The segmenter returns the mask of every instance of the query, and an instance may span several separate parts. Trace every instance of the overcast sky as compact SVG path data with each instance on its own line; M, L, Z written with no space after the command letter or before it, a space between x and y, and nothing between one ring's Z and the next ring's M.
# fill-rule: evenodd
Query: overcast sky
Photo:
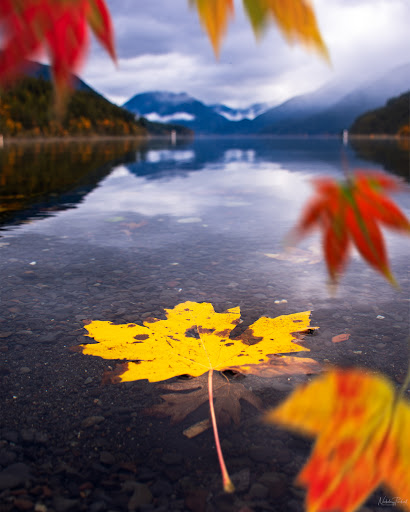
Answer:
M409 61L410 36L409 32L410 0L312 0L321 32L330 52L332 67L317 55L301 47L288 45L273 24L259 41L255 41L250 25L244 14L241 1L235 0L236 11L223 44L219 60L215 59L210 43L199 22L197 13L188 7L188 0L107 0L113 18L119 62L117 70L106 53L93 41L90 56L80 74L83 79L113 102L121 104L137 93L156 90L185 92L207 103L223 103L233 107L244 107L257 102L279 103L297 94L311 91L332 80L344 81L347 86L370 78Z

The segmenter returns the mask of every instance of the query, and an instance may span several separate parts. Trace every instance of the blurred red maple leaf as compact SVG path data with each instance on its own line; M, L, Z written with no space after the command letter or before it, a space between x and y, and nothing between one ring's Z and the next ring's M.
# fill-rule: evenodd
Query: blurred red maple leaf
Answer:
M410 401L403 396L409 381L397 394L393 385L386 377L357 368L347 369L331 369L326 373L310 382L295 389L291 395L277 407L267 413L266 420L317 439L310 457L297 479L297 483L307 488L306 507L307 512L354 512L379 485L383 485L393 497L392 503L409 511L410 485Z
M88 27L90 27L98 40L103 45L114 60L116 60L112 25L110 15L104 0L0 0L0 21L4 36L3 46L0 55L0 83L5 84L11 82L21 74L30 62L26 60L42 50L46 50L49 55L52 67L57 94L57 103L62 100L72 77L71 73L77 70L88 47Z
M403 232L410 233L410 222L394 202L387 197L387 193L400 190L402 183L398 179L376 171L355 170L346 181L340 182L328 177L316 179L314 183L316 194L307 205L289 238L293 241L299 240L308 234L313 228L318 227L322 230L324 255L331 281L336 284L347 263L352 245L355 245L358 251L369 264L387 278L392 285L397 286L395 279L390 270L384 241L380 225Z

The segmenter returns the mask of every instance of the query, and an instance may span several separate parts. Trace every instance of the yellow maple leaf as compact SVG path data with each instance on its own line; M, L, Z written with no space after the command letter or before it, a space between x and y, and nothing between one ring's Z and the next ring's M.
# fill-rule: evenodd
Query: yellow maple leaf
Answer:
M307 487L307 500L306 507L308 512L332 511L349 512L356 510L381 483L391 492L394 502L410 511L410 402L396 395L393 387L389 380L382 376L357 369L347 370L332 370L310 383L295 390L285 402L267 414L266 421L278 423L311 436L318 436L310 459L298 476L297 483Z
M120 381L129 381L147 379L151 382L162 381L185 373L195 377L208 372L208 388L210 411L216 446L222 475L223 487L226 492L233 492L234 488L226 468L218 435L214 405L212 377L215 369L221 371L237 366L243 366L250 371L252 365L259 362L266 362L273 353L286 353L302 351L307 349L294 343L292 333L306 330L310 325L310 311L274 318L262 317L255 322L238 337L230 338L231 331L240 323L240 307L232 308L222 313L216 313L211 303L197 303L188 301L166 311L167 320L154 319L145 321L143 326L135 324L113 325L109 322L95 321L85 326L90 336L96 340L97 344L79 345L83 353L110 359L125 359L129 361L124 372L118 376Z
M235 367L244 367L269 360L268 354L283 353L290 353L310 350L293 342L292 332L304 331L310 327L310 311L270 318L262 317L255 322L236 339L229 338L231 332L240 321L240 310L238 306L221 313L216 313L210 303L197 303L188 301L166 310L167 320L145 321L143 326L135 324L114 325L106 321L95 321L85 326L90 336L99 343L81 345L82 353L109 359L121 359L130 361L125 372L120 377L122 382L144 379L154 382L165 380L179 375L188 374L192 376L199 376L212 369L220 371Z

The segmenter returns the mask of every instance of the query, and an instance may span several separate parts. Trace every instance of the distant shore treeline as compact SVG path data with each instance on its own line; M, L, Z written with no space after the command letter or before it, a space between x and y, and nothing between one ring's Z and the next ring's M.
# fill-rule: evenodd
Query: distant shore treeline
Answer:
M350 129L350 133L356 135L385 135L410 136L410 91L395 98L390 99L385 106L365 113L357 118Z
M47 137L101 135L128 136L170 135L175 130L177 134L185 136L192 135L192 131L184 127L150 122L144 119L136 120L134 115L126 110L111 103L100 95L92 91L77 90L72 94L64 116L61 120L57 119L53 107L53 91L51 83L41 78L26 77L11 88L1 92L0 99L0 134L12 137Z

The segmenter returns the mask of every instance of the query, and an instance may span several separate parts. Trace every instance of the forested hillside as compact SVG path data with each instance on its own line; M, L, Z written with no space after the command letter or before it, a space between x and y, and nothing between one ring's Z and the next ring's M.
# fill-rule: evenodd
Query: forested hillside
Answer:
M73 93L70 99L63 119L57 119L53 107L53 92L52 85L49 81L42 78L26 77L12 88L1 92L0 99L0 133L6 136L62 136L111 135L122 136L126 135L145 136L150 134L157 135L167 135L174 129L180 134L188 134L191 132L180 127L152 124L144 120L136 121L134 115L126 110L111 103L93 90L78 90Z
M410 135L410 130L409 126L410 120L410 91L388 101L385 106L368 112L358 117L351 127L350 132L353 134L367 135L374 134L399 135Z

